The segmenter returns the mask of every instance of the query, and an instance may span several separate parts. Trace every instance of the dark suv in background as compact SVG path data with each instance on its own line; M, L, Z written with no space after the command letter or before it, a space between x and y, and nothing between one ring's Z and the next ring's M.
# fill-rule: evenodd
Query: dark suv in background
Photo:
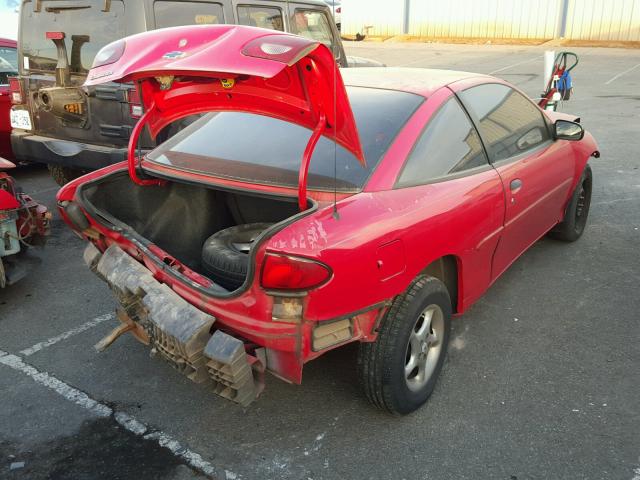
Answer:
M136 92L132 85L109 84L88 88L85 92L81 87L97 53L105 45L123 37L148 30L188 24L234 23L292 32L330 45L340 66L381 66L376 62L346 57L331 11L324 2L309 0L288 1L282 0L227 0L205 1L179 0L25 0L21 3L18 59L19 77L11 82L13 104L11 145L17 160L46 163L54 179L61 185L84 173L125 159L128 140L132 129L142 112ZM150 138L142 138L142 149L154 146ZM166 138L174 131L167 131L159 140Z

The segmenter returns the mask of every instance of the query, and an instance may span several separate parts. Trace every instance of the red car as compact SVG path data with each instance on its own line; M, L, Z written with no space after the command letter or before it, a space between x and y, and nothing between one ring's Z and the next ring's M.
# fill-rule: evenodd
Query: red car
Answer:
M17 42L14 40L0 38L0 157L11 159L13 158L10 139L11 132L10 115L11 105L9 78L11 76L17 75Z
M451 316L464 313L517 257L546 233L571 242L583 233L589 208L592 180L588 159L598 155L597 144L573 117L544 111L511 85L490 76L448 71L386 68L340 71L325 45L291 35L247 27L225 25L175 28L136 35L105 47L98 55L86 83L135 82L146 110L131 137L129 162L93 172L63 187L57 195L61 212L69 226L90 242L84 257L89 266L108 283L121 304L118 317L123 324L97 346L102 349L127 330L196 382L208 382L217 393L246 405L260 393L264 369L287 382L301 383L303 365L333 348L360 341L358 365L364 391L373 404L392 413L405 414L421 407L433 390L447 350ZM147 155L136 156L136 141L145 125L152 136L173 120L199 113L202 117Z

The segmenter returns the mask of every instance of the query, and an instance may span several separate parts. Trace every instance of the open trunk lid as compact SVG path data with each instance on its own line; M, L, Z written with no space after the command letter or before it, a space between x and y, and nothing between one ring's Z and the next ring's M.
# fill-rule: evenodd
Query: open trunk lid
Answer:
M145 111L130 140L130 172L135 182L135 170L131 169L132 156L139 128L146 123L153 138L168 124L185 116L212 111L229 110L250 112L275 117L314 130L302 159L299 185L300 193L306 193L306 173L313 149L321 134L340 144L364 164L364 156L353 114L339 70L331 51L321 43L289 34L251 27L231 25L206 25L168 28L135 35L106 46L97 55L84 86L91 87L106 82L137 82Z

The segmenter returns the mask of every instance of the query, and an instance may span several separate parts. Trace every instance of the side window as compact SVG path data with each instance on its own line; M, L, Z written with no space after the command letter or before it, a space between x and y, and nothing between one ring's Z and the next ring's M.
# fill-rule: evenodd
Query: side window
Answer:
M451 98L443 105L429 122L416 143L398 179L397 186L401 187L427 183L435 179L488 164L480 139L474 127L456 98Z
M4 47L0 46L0 65L4 61L8 62L13 70L17 70L17 52L15 48L11 47Z
M237 7L238 21L239 24L244 25L265 28L275 30L284 31L284 21L282 12L279 8L254 5L240 5Z
M485 84L463 91L460 95L461 99L470 112L478 119L478 128L493 161L498 161L518 155L551 139L541 111L528 99L518 92L507 86L500 84Z
M330 22L325 12L319 10L303 9L296 9L291 21L292 32L315 41L320 42L324 44L332 50L334 43L334 37Z
M157 28L163 28L175 26L203 24L217 24L224 23L223 7L220 3L200 2L190 2L170 0L157 0L153 5Z

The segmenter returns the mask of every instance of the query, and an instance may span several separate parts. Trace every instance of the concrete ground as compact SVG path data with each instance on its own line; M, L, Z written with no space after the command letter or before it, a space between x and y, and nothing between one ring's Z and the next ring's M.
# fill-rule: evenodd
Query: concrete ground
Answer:
M182 377L131 338L124 337L100 355L91 347L116 324L109 314L115 306L109 289L82 264L83 244L56 217L47 249L32 254L43 261L31 276L0 294L0 479L201 478L207 475L222 479L618 479L640 480L640 154L640 50L576 49L582 59L574 75L576 97L561 109L580 115L584 126L599 140L602 158L593 160L594 193L587 233L574 245L543 239L521 257L470 311L455 321L450 353L435 393L423 409L405 418L394 418L370 408L357 387L354 347L338 350L307 366L302 386L291 386L269 376L267 389L258 401L244 410ZM540 93L543 47L372 43L347 43L348 54L376 58L391 66L448 68L490 73L511 81L533 97ZM53 207L56 188L44 169L28 168L14 173L26 190Z

